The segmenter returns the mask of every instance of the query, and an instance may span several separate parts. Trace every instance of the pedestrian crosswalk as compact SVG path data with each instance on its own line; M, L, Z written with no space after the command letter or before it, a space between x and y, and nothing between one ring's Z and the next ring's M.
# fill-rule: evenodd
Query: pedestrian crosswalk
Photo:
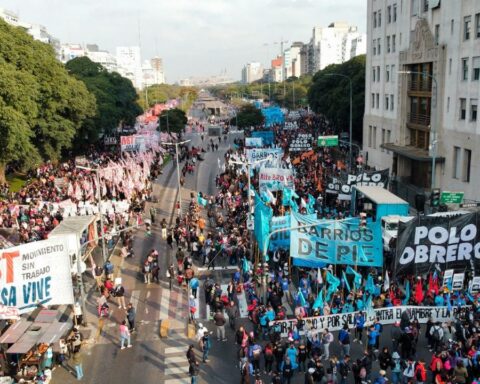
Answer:
M188 373L189 369L189 364L186 358L186 353L188 349L189 342L181 332L174 332L166 342L167 345L164 350L164 370L163 374L164 378L163 383L168 384L177 384L190 383L191 379ZM198 351L196 351L197 358L198 360L200 356Z

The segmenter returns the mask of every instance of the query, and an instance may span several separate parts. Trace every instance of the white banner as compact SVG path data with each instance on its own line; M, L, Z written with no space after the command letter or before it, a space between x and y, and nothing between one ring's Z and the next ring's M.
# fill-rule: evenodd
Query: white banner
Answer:
M450 321L459 313L466 310L469 306L461 307L453 307L450 314L447 307L406 306L405 306L399 306L395 307L374 309L369 316L365 311L366 320L366 324L373 324L377 316L383 325L393 324L401 319L401 314L406 310L411 320L415 318L421 323L426 323L431 316L434 322L438 321L443 322ZM304 335L306 330L316 333L322 332L326 327L330 331L339 331L346 322L350 328L354 328L354 317L357 312L345 313L324 316L310 317L304 318L305 321L304 330L300 331L300 335ZM295 329L297 319L289 319L270 322L270 326L280 326L280 331L281 337L287 337L289 328Z
M274 167L279 165L283 156L283 150L280 148L254 148L250 149L247 149L246 152L247 161L252 164L261 160L267 159L271 156L271 161L266 161L261 163L257 163L256 167L265 166L269 166Z
M263 141L261 137L247 137L249 138L245 138L245 146L248 147L262 147L263 145Z
M17 307L19 314L30 312L40 305L46 306L51 305L73 304L74 301L70 268L70 259L66 242L64 238L60 238L34 242L0 251L0 304L11 307Z
M285 186L286 187L292 189L294 186L294 178L292 169L276 168L261 168L259 175L259 190L264 191L268 190L273 191L283 190Z

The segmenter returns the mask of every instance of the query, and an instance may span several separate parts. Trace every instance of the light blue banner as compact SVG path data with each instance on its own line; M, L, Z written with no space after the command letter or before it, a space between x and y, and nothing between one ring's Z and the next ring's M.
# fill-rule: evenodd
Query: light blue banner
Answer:
M274 142L274 132L272 131L253 131L252 134L252 138L261 138L263 143L263 145L272 145Z
M261 111L264 117L265 121L265 127L269 127L276 124L283 124L285 121L285 117L282 111L279 107L270 107L268 108L263 108Z
M291 217L291 228L305 225L318 223L318 225L306 228L291 231L290 254L293 259L293 265L320 268L326 264L335 264L382 267L383 261L381 228L378 223L367 222L366 227L361 227L359 218L353 218L342 221L313 220L308 217L293 213Z
M280 248L290 249L290 231L286 230L281 232L275 233L270 237L269 250L275 251ZM290 215L286 215L284 216L277 216L272 218L271 223L271 232L277 230L290 228L291 222ZM316 213L311 215L299 215L302 217L306 217L314 221L317 217Z
M258 243L259 248L263 253L264 245L264 241L268 234L270 230L270 222L272 218L273 214L273 210L263 202L256 192L254 202L255 202L254 217L254 234Z

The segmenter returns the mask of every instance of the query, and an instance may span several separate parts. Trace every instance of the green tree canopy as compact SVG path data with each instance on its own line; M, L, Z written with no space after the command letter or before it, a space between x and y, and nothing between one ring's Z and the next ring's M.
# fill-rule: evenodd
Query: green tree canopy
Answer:
M10 26L0 19L0 181L4 180L6 164L12 163L24 169L32 167L44 160L58 160L63 150L69 148L76 132L84 120L95 113L95 100L83 83L69 76L63 65L56 59L53 48L47 44L35 40L22 29Z
M362 139L363 118L365 103L365 55L360 55L342 64L328 66L314 75L312 84L308 92L308 98L309 104L314 111L322 114L336 127L341 131L348 131L349 127L349 110L350 106L349 95L349 79L332 74L339 74L351 77L353 94L352 122L353 138L361 143Z
M173 132L180 133L184 129L186 124L188 120L184 111L175 107L174 109L166 110L162 111L159 117L159 125L158 130L165 132Z
M198 90L194 87L186 87L177 85L163 84L156 84L146 88L146 90L139 91L138 96L139 104L144 110L152 106L157 103L164 103L171 99L180 99L181 101L180 109L186 112L197 98L198 94Z
M243 128L253 126L257 126L263 124L264 120L264 117L260 110L252 104L244 104L240 109L237 114L236 119L235 117L231 120L231 124L235 126L238 122L238 127Z
M95 115L84 121L75 139L75 149L80 152L86 143L92 144L96 142L102 133L111 133L121 122L129 125L133 125L137 116L143 112L137 102L137 96L136 91L130 80L123 77L116 72L110 73L101 65L93 62L87 57L80 57L69 61L66 65L66 67L70 74L85 84L87 88L96 97L96 111Z

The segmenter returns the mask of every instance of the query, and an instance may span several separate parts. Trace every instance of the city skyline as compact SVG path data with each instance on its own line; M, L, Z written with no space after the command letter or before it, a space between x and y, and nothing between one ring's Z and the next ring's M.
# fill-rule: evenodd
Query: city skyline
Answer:
M280 45L273 43L282 40L308 42L314 26L326 26L334 21L341 20L357 26L363 34L366 29L366 4L353 0L339 0L319 3L311 0L279 0L222 2L218 0L210 0L199 4L185 0L173 3L161 2L149 4L141 0L134 3L125 1L115 2L116 9L109 1L98 4L88 0L83 0L76 3L68 3L57 0L49 1L48 7L38 0L26 0L19 3L13 0L3 0L0 6L17 13L21 19L44 25L54 37L65 43L96 44L113 53L117 46L141 46L142 60L158 56L163 58L167 83L172 83L191 76L205 76L221 74L228 67L227 75L238 81L241 69L246 62L257 61L265 65L280 52ZM342 16L338 17L338 6L342 9ZM273 22L266 22L266 14ZM50 12L55 8L59 12Z

